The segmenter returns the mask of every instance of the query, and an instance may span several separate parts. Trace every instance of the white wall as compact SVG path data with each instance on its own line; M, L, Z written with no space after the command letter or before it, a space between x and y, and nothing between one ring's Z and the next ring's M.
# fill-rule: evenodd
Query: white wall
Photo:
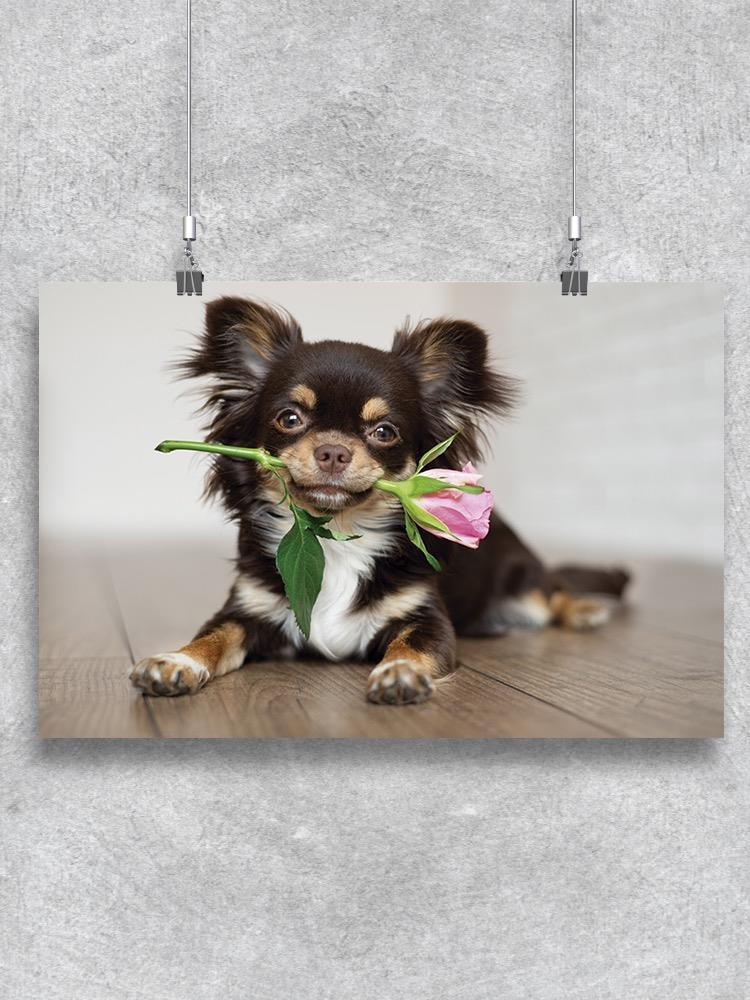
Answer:
M448 313L480 322L491 334L494 355L507 370L524 378L524 402L514 419L492 430L493 457L484 465L501 509L530 541L566 553L594 549L616 556L638 553L716 560L722 556L723 513L722 296L718 286L691 284L596 284L586 300L562 298L557 284L319 283L210 283L209 295L240 294L281 302L297 316L308 339L358 339L385 348L401 320ZM172 283L43 284L40 323L40 514L42 534L48 537L91 537L122 541L135 537L216 537L230 551L233 537L219 510L199 503L206 458L159 454L152 449L160 439L198 437L200 422L192 414L195 404L165 368L189 343L202 324L203 300L176 297Z
M513 421L494 433L493 481L503 509L524 533L573 554L580 545L609 552L679 555L716 561L723 557L723 296L719 286L702 284L595 284L586 300L561 297L558 285L504 285L499 312L494 294L456 285L455 312L465 311L470 297L476 317L494 329L496 356L524 380L524 402Z

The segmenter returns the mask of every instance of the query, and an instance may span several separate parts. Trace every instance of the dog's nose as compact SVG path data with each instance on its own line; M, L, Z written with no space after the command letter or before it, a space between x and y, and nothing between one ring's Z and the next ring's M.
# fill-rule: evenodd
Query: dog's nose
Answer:
M314 456L318 466L325 473L333 474L342 472L351 461L352 455L349 449L341 445L331 444L323 444L316 448L314 452Z

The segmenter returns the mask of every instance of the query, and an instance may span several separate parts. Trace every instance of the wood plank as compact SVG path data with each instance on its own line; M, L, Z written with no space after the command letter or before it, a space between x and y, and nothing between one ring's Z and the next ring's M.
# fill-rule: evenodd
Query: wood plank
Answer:
M188 642L198 630L224 603L235 573L231 561L209 551L189 547L171 548L158 545L152 550L141 549L129 552L111 552L108 557L108 568L131 650L135 660L157 653L176 649Z
M626 611L601 632L581 635L554 629L539 633L513 633L496 640L461 640L462 668L449 680L441 683L435 699L423 705L397 708L367 704L364 695L368 666L295 661L254 664L208 685L197 696L172 699L144 698L129 686L130 646L137 658L181 645L222 604L232 576L231 564L213 553L188 549L163 551L156 554L134 551L112 557L106 567L98 554L55 552L42 567L40 641L46 654L40 666L39 705L40 729L45 737L78 736L118 737L459 739L504 737L721 736L722 654L720 643L695 634L716 634L716 575L691 578L679 594L681 572L644 577L638 608ZM666 612L660 617L660 597L667 586ZM693 608L705 613L696 625Z
M103 556L94 549L47 544L41 545L39 584L38 728L42 738L139 738L156 736L156 730L150 719L147 708L127 681L131 663L129 649Z
M724 572L722 565L675 559L659 559L610 553L564 551L554 546L545 546L544 551L550 565L570 564L611 565L622 565L630 572L631 580L626 592L626 601L631 611L637 612L638 620L687 635L723 641Z
M552 629L539 632L513 633L495 640L462 640L462 655L475 669L625 737L720 737L723 733L723 651L720 643L660 630L652 626L641 627L625 611L604 629L593 633L574 633Z
M42 738L147 738L156 736L157 732L143 698L128 684L127 677L130 667L130 659L121 657L107 658L96 657L73 659L41 659L39 663L39 731Z
M605 737L607 731L485 676L462 668L450 679L442 682L434 699L422 705L395 707L368 704L364 695L369 666L358 664L333 664L317 662L292 661L257 663L210 683L195 696L170 699L147 698L159 734L166 737L267 738L449 739L546 736L553 737Z
M633 615L632 621L657 627L661 630L722 642L724 627L724 594L723 569L719 566L671 561L639 560L632 565L633 581L627 596L628 605Z
M436 695L441 705L453 718L452 732L445 733L450 738L605 738L611 734L607 729L527 694L476 671L468 664L460 667L454 677L440 684Z
M71 659L100 657L109 658L129 655L128 646L103 555L94 549L47 543L40 546L39 569L39 657L47 659Z

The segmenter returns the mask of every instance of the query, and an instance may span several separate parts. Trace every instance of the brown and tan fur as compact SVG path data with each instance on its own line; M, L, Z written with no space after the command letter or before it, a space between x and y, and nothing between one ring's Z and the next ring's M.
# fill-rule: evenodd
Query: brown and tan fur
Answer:
M412 625L401 630L385 649L382 662L370 673L367 685L367 699L375 703L395 704L416 703L427 700L434 693L436 680L449 673L444 661L429 652L416 649L409 639L416 628Z
M241 624L234 622L227 622L196 638L174 653L158 654L149 658L147 670L142 673L140 686L148 693L157 695L195 693L211 679L232 671L242 665L245 657L246 631Z

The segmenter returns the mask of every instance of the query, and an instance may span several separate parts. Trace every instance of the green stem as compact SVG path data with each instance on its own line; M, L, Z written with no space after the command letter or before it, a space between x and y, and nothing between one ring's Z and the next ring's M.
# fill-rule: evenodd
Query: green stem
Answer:
M155 450L164 453L180 450L211 453L235 458L255 461L267 468L279 468L284 467L284 462L280 459L273 456L263 448L249 448L200 442L172 440L166 440L157 445Z
M399 497L400 499L401 493L402 481L398 481L382 479L378 479L374 484L374 487L383 491L389 492Z

